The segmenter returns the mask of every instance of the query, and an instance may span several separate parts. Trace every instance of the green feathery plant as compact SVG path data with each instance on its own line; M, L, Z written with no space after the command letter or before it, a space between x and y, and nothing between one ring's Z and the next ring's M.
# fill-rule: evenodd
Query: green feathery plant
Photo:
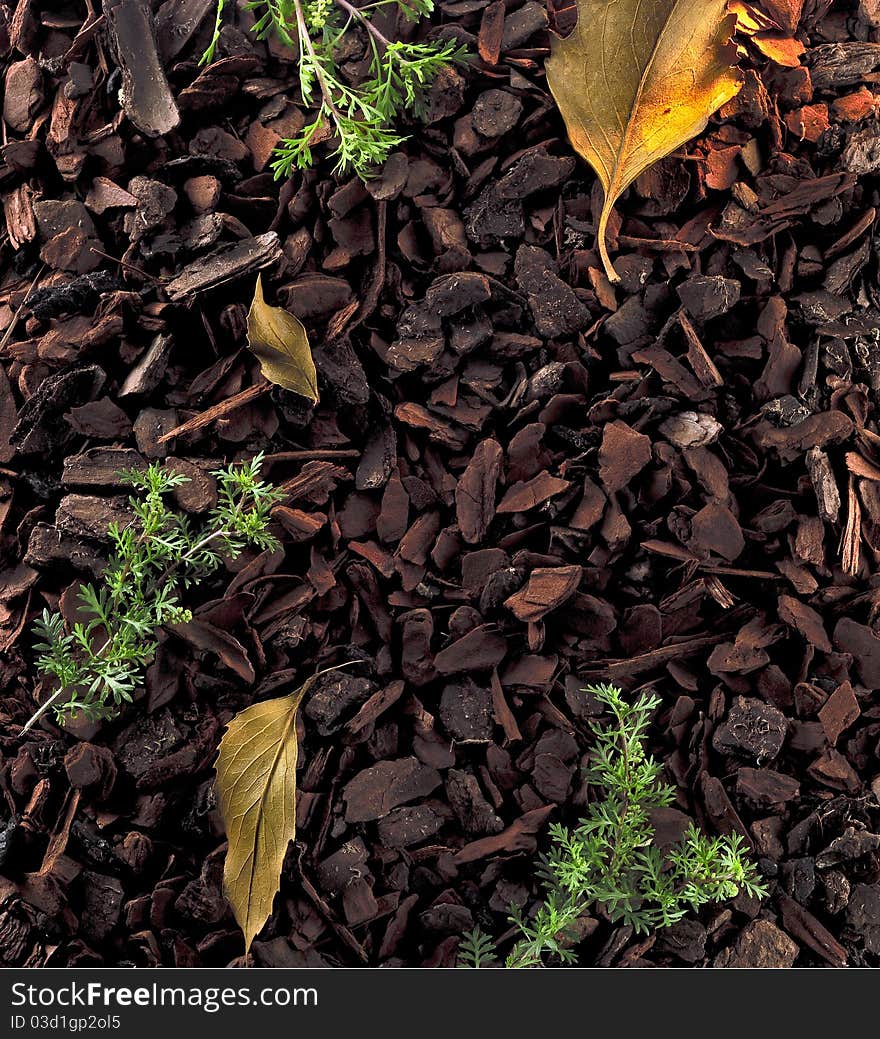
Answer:
M677 847L664 854L654 845L650 812L673 803L675 790L661 780L662 764L645 753L646 732L660 698L645 693L630 705L616 688L605 685L587 689L611 711L612 724L593 726L596 738L588 781L603 791L603 798L590 805L586 815L573 829L557 824L551 825L552 848L540 871L546 887L545 900L531 918L512 908L511 919L520 935L506 959L507 968L542 967L545 956L554 956L566 966L577 962L571 943L572 924L593 905L600 905L611 921L632 926L637 934L668 926L704 905L735 897L741 890L755 897L766 897L766 890L758 881L755 865L747 858L741 836L704 837L692 824ZM494 952L484 934L472 932L461 942L459 961L469 967L485 965Z
M465 49L450 41L439 43L408 43L388 39L372 22L373 13L391 3L411 23L433 12L434 0L374 0L359 7L346 0L253 0L245 6L256 13L254 32L259 40L274 33L280 41L299 51L299 88L304 105L314 106L314 117L295 137L281 142L271 165L277 179L291 175L294 169L313 166L313 145L324 138L328 125L335 143L332 154L337 157L337 171L353 171L364 180L406 139L394 130L395 117L405 109L424 119L426 90L440 70L465 59ZM370 67L366 80L354 86L345 80L336 61L346 35L355 30L364 33ZM201 61L213 61L227 0L218 0L214 36Z
M199 530L193 530L188 517L167 508L163 497L189 479L153 463L145 470L129 470L121 475L139 494L130 498L134 521L122 529L115 523L107 531L115 549L102 576L102 586L82 585L78 598L80 619L69 628L60 612L45 611L35 623L38 672L57 681L58 688L24 725L24 733L51 708L59 719L81 713L89 720L112 717L123 703L130 701L157 646L155 630L164 624L184 623L192 619L191 611L179 605L178 594L219 568L224 558L235 559L248 544L262 550L276 547L277 541L268 529L271 509L284 494L259 479L262 454L251 461L212 473L218 480L218 503Z

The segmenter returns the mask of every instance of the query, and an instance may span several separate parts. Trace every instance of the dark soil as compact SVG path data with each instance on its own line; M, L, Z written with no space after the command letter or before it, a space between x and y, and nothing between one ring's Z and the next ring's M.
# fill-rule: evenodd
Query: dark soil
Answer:
M266 169L275 142L301 125L291 54L228 25L212 67L197 67L214 18L209 0L155 2L158 50L150 55L149 12L138 0L58 3L5 2L0 309L0 962L10 966L241 964L244 944L221 892L224 840L212 786L212 762L224 723L255 699L289 692L318 669L349 660L359 665L321 678L303 707L298 839L288 856L276 909L252 951L256 965L451 965L461 933L475 925L500 936L510 903L528 907L539 895L534 868L551 820L575 819L587 793L582 776L596 704L581 688L598 679L662 695L651 738L677 790L677 806L657 821L664 841L692 818L708 832L743 834L772 892L763 905L742 897L643 940L597 916L583 923L582 965L880 966L880 428L880 257L875 231L880 195L880 7L875 0L764 0L780 28L739 35L747 85L697 142L644 175L621 202L613 232L619 287L609 285L594 250L595 176L573 155L542 78L549 17L538 2L456 0L442 5L439 33L464 39L482 57L434 86L428 119L369 185L332 175L330 163L277 184ZM176 498L194 516L212 505L212 467L260 451L290 499L276 514L285 550L255 558L195 594L198 626L164 633L141 700L114 723L17 733L45 692L34 675L30 621L102 569L108 524L127 508L118 469L158 458L193 478ZM263 385L243 325L259 269L268 295L308 325L322 384L319 407Z

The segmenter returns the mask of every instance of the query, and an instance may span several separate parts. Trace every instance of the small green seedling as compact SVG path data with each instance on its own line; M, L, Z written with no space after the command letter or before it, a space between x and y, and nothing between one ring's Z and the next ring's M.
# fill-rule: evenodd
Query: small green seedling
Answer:
M81 714L90 721L112 717L142 683L143 671L157 650L156 631L161 625L189 622L192 612L179 604L179 593L218 569L224 558L235 559L248 545L262 550L277 547L277 541L269 530L270 510L284 494L259 479L262 458L260 454L251 461L212 473L218 480L218 503L198 530L193 528L188 517L167 508L164 497L188 479L153 463L144 470L131 470L120 475L138 493L130 498L134 521L123 528L114 523L108 531L114 549L99 586L83 585L79 592L79 619L70 627L60 612L45 610L35 626L38 671L59 685L23 727L25 733L51 708L59 720Z
M577 963L571 933L575 920L597 904L612 922L630 925L637 934L668 926L706 904L734 898L740 891L761 899L767 892L759 882L755 865L747 858L741 836L704 837L692 824L678 846L664 854L653 844L652 810L672 804L675 790L661 780L663 765L645 753L646 735L652 713L660 703L656 696L643 694L631 705L614 686L602 685L587 689L611 712L612 724L593 726L596 737L588 780L603 793L573 829L556 823L550 828L552 848L541 869L546 889L545 900L531 918L514 909L510 918L520 935L504 962L510 968L538 967L549 957L568 966ZM466 936L458 951L463 966L485 966L494 953L484 934L475 931Z
M259 40L272 34L299 53L299 89L303 104L312 108L311 119L296 136L280 142L271 165L277 179L291 175L294 169L311 167L314 163L313 147L319 142L332 137L338 172L352 171L363 179L369 177L405 139L394 127L401 112L410 111L419 119L426 115L426 93L438 72L464 60L466 51L453 41L412 43L389 39L374 25L373 14L390 5L412 23L434 11L434 0L376 0L359 7L346 0L254 0L245 6L255 14L254 32ZM344 54L351 55L352 34L361 35L368 67L363 81L350 83L338 65ZM218 0L215 34L201 61L214 61L227 0Z

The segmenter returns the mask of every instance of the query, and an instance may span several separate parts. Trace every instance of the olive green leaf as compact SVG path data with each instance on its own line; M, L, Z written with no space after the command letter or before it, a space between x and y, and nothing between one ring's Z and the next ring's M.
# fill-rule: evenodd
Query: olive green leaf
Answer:
M237 922L244 933L247 951L271 912L274 898L279 889L282 865L288 846L296 832L296 769L298 750L296 731L296 712L311 683L312 679L288 696L255 704L236 715L229 724L220 744L216 767L216 790L228 840L228 848L224 869L224 888Z
M260 276L258 276L253 300L247 316L247 330L248 344L259 360L263 374L268 380L286 389L297 393L317 403L319 399L316 370L305 327L296 317L281 308L268 305L265 301Z

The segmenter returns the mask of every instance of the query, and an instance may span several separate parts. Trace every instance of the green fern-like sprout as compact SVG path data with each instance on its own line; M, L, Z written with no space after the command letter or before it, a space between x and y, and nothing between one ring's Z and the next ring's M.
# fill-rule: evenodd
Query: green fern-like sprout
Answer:
M249 462L213 472L218 482L218 503L198 530L193 528L188 517L167 508L166 495L189 480L156 464L119 474L136 492L130 499L134 522L124 527L111 524L108 533L114 549L99 587L89 584L80 587L78 620L69 627L60 612L45 610L34 626L37 671L58 686L23 727L24 733L50 709L59 720L81 714L90 720L112 717L125 702L130 702L157 647L155 633L161 625L188 622L193 614L179 602L180 592L215 571L225 559L235 559L248 545L263 550L278 546L269 528L271 509L284 494L260 480L261 454Z
M457 965L462 968L480 969L489 966L496 959L495 942L477 926L463 935L460 941L457 954Z
M636 933L646 933L672 924L704 905L733 898L741 892L763 899L767 893L739 835L707 837L691 825L678 846L664 856L653 843L652 811L672 803L675 790L662 781L662 765L646 753L645 744L651 717L661 701L648 693L629 704L617 687L602 685L587 689L609 710L611 722L594 726L595 741L588 781L602 792L602 798L590 805L584 817L572 828L557 824L550 826L551 849L540 870L545 886L545 898L531 917L512 907L510 920L520 935L505 960L507 968L539 967L551 959L564 965L576 964L573 930L576 920L598 904L612 922L630 925ZM464 954L473 959L473 942L461 945ZM483 960L493 952L482 942L479 955Z
M312 117L298 134L279 143L271 167L277 179L289 176L296 170L313 166L315 144L331 136L337 172L351 171L366 180L406 138L394 128L399 115L407 110L418 118L426 117L425 95L439 72L465 60L467 51L452 41L411 43L388 39L373 23L373 14L390 5L412 23L434 11L434 0L378 0L359 6L344 0L253 0L245 6L255 15L254 33L259 40L273 35L299 53L298 85L303 103L312 108ZM353 31L361 34L366 45L369 70L363 81L352 85L339 70L338 58L344 44ZM214 61L226 0L218 0L215 30L202 62Z

